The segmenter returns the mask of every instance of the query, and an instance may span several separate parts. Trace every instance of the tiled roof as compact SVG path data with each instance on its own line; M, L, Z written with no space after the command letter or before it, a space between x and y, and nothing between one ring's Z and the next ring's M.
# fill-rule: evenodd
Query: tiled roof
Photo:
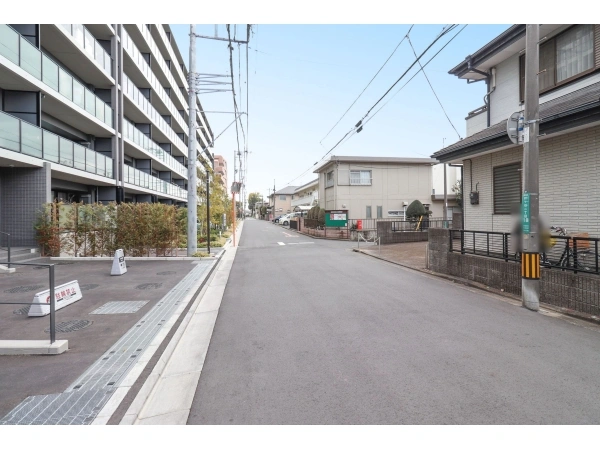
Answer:
M600 81L591 85L569 93L550 101L540 104L540 124L554 119L556 115L567 113L582 107L595 104L600 104ZM504 135L506 135L506 120L505 120L457 142L442 149L433 154L431 158L437 158L440 156L449 154Z

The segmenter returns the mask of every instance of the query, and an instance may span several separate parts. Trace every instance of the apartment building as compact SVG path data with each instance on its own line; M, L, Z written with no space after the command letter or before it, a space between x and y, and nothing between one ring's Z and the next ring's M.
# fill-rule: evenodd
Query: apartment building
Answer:
M333 156L314 170L319 174L319 191L318 195L320 207L330 210L348 210L348 219L361 219L397 217L404 218L407 206L414 200L419 200L427 209L432 211L432 217L443 217L443 201L440 201L439 193L433 189L433 167L437 164L437 160L425 158L377 157L351 156ZM449 178L456 180L457 167L448 167ZM449 207L456 206L454 199L449 198Z
M227 162L222 155L214 155L214 170L216 174L220 175L221 182L226 191L228 191L227 176Z
M540 214L547 226L552 225L566 227L569 232L588 232L593 236L600 236L600 184L597 179L600 168L600 25L544 24L540 26L539 64L540 114L539 161L539 198ZM464 224L465 229L508 232L514 223L511 213L518 210L523 191L522 174L523 145L512 143L507 133L507 120L512 114L524 111L525 25L517 24L512 26L451 69L449 73L469 82L484 81L487 85L486 104L466 115L467 137L431 155L442 162L463 164Z
M189 135L188 72L168 25L74 24L50 25L46 24L0 25L0 231L10 233L15 246L35 244L34 224L37 212L43 203L55 200L93 202L158 202L186 206L188 174L187 163ZM197 113L195 136L199 157L211 145L213 135L204 113ZM197 111L203 111L198 98Z
M315 206L318 205L319 183L319 179L317 178L295 189L294 193L291 200L291 209L296 212L306 211Z
M269 204L271 219L280 215L290 213L292 212L292 202L297 186L288 186L275 192L269 196Z

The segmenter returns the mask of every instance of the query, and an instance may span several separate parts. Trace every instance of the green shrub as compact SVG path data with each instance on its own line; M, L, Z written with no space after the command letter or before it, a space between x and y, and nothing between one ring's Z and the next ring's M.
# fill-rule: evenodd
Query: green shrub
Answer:
M414 200L408 207L406 211L406 215L407 219L411 220L412 219L417 219L422 216L427 215L427 211L426 211L424 206L423 205L419 200Z
M320 207L318 214L318 220L319 226L324 226L325 224L325 209L321 209Z

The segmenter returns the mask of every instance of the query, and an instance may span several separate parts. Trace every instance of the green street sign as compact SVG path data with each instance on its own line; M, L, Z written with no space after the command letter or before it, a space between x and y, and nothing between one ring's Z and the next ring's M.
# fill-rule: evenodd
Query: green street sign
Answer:
M523 194L522 209L522 225L524 234L530 234L530 195L526 190Z

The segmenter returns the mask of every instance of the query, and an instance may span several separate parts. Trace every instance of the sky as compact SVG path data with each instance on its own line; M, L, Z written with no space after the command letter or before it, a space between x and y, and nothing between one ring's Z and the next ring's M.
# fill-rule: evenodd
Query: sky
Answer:
M234 44L233 59L236 97L239 109L249 114L242 117L248 155L246 191L267 195L274 185L277 190L289 185L299 186L316 178L314 166L365 114L416 59L407 38L402 42L386 65L342 120L325 139L329 131L366 86L407 33L411 24L394 25L254 25L249 46L248 80L246 77L246 50L244 45ZM441 148L465 137L467 113L483 105L486 88L484 81L470 85L447 72L511 25L469 25L425 68L426 74L458 134L450 124L424 76L420 73L392 98L401 86L420 68L416 65L379 104L389 103L364 126L361 133L355 134L332 151L329 155L428 157ZM229 50L226 42L197 38L196 72L222 74L230 74ZM233 94L228 92L200 94L200 100L205 111L225 111L225 114L207 113L208 120L215 136L221 133L233 120ZM231 126L215 143L214 153L223 155L228 163L228 183L233 182L233 158L238 146L235 126ZM417 55L421 54L445 26L416 24L410 32L409 37ZM189 65L189 25L170 25L185 62ZM461 27L439 40L420 60L425 64ZM215 36L215 25L196 25L196 34ZM246 24L237 26L236 39L246 39ZM226 25L218 25L218 37L227 37ZM244 138L239 128L240 151L244 152Z

